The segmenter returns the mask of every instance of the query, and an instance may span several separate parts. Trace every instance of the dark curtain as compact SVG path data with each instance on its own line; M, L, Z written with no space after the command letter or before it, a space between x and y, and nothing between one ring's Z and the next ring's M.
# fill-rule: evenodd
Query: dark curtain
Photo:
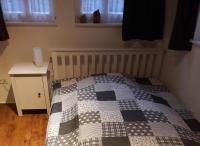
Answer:
M133 39L150 40L150 41L163 39L164 22L165 16L165 0L125 0L124 7L124 11L122 29L122 39L125 41Z
M196 25L197 19L198 14L199 2L198 0L179 0L178 3L177 9L176 16L170 42L169 45L169 49L176 50L191 50L192 46L192 43L190 43L190 40L193 39Z
M6 27L5 22L3 16L2 7L1 6L1 2L0 5L0 41L4 41L9 39L9 37Z

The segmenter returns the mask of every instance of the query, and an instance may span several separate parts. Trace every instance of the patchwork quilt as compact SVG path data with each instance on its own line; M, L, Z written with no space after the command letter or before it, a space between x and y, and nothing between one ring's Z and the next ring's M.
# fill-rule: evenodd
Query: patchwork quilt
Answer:
M149 78L134 78L119 74L98 74L79 81L75 79L68 81L63 80L54 83L54 95L52 100L51 113L48 124L46 140L46 146L200 146L200 138L199 133L200 129L200 125L197 120L194 119L191 113L184 108L180 103L159 81Z

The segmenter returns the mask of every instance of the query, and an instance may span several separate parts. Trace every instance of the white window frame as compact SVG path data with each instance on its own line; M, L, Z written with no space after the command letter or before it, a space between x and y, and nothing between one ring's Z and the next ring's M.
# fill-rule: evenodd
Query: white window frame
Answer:
M115 12L109 11L109 0L99 0L102 1L102 7L100 9L101 17L103 16L104 21L103 21L99 23L95 23L95 24L91 21L92 13L94 12L90 11L92 12L83 11L81 4L82 0L75 0L75 22L76 26L87 26L85 27L90 26L88 27L94 26L98 26L96 27L103 26L107 26L111 27L116 26L121 26L122 24L123 9L122 7L122 12ZM89 22L85 23L80 23L79 20L79 16L83 15L84 14L88 17L90 17L89 20L90 18ZM119 22L112 21L114 22L110 21L109 23L109 17L121 17L121 21Z
M38 21L33 19L33 17L31 20L31 15L30 15L31 13L34 14L32 11L30 14L30 6L28 1L30 0L23 0L25 1L24 4L24 12L22 10L22 12L11 11L9 12L7 11L6 13L11 14L23 14L23 13L25 14L21 16L22 17L18 20L4 20L7 22L5 23L12 26L12 25L16 26L14 25L19 25L26 26L26 25L30 26L34 25L39 26L56 26L57 23L56 22L55 5L55 0L52 0L52 2L50 10L52 14L52 20L48 21L49 20L42 21ZM4 0L0 0L1 4L1 6ZM39 13L42 15L44 14ZM3 12L4 14L5 12L4 13L4 9ZM3 7L1 8L3 9ZM46 15L45 13L44 15ZM5 15L4 18L5 19Z

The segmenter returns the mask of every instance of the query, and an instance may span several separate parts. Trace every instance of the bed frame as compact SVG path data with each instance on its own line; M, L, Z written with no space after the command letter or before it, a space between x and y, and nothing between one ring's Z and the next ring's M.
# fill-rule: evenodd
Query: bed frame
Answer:
M108 72L117 73L121 73L131 75L138 77L150 77L159 78L163 57L163 50L159 49L152 48L140 49L121 49L99 49L94 48L90 49L73 49L68 48L66 49L52 49L52 54L53 76L54 80L62 79L64 78L68 79L75 78L83 78L88 76L92 74L105 73L110 73Z

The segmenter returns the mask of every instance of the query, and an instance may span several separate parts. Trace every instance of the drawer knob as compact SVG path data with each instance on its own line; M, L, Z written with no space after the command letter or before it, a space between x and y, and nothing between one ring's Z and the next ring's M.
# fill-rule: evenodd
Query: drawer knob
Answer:
M41 96L41 93L38 93L38 98L42 97Z

